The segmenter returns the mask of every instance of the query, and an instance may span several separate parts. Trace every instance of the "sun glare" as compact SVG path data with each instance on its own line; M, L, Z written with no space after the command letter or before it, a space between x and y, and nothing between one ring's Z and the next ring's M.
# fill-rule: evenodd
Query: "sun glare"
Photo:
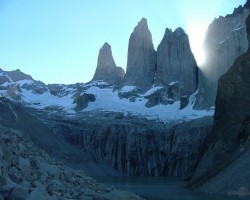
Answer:
M187 29L189 37L190 43L191 48L196 60L199 67L202 68L203 65L205 60L205 55L203 45L204 40L207 27L203 25L197 25L193 24L187 27L189 28Z

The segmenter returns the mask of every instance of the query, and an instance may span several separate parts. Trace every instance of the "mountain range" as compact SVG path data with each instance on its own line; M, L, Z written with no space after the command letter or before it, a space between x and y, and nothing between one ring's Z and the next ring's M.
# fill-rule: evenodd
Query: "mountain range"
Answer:
M28 137L33 143L52 157L73 168L84 170L87 175L168 176L186 178L190 187L204 191L228 195L228 191L238 191L243 187L250 188L249 181L250 175L247 169L249 157L249 119L250 113L249 96L250 92L249 43L249 0L246 5L236 8L232 14L215 19L208 28L205 39L205 48L206 60L203 66L198 67L190 47L188 36L181 27L173 31L167 28L160 44L155 51L147 20L143 17L134 29L129 38L127 67L126 72L121 68L117 66L112 55L111 45L105 42L99 52L95 74L90 82L67 85L61 84L46 84L33 78L19 70L9 71L0 70L0 123L3 127L1 132L15 133L20 131L23 135L14 137ZM9 174L17 174L4 165L5 170L10 170L4 174L0 169L0 186L7 189L0 189L0 197L10 198L14 190L20 186L27 196L39 186L28 185L31 181L30 177L25 177L23 182ZM91 199L97 198L98 194L92 191ZM49 190L39 188L49 197ZM99 196L105 197L106 193L102 192ZM230 177L235 183L229 184ZM244 175L239 169L244 169ZM42 162L53 163L47 160Z

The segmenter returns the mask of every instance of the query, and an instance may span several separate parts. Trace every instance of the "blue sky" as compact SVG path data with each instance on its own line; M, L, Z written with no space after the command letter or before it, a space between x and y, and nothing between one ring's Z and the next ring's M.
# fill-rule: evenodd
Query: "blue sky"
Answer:
M131 33L138 22L143 17L147 18L149 27L151 31L155 48L156 49L162 38L167 27L174 29L181 26L190 35L191 45L200 44L202 38L197 38L197 33L202 36L206 28L212 21L215 17L232 13L234 8L244 4L247 0L210 0L206 2L197 0L159 0L155 1L149 0L128 0L124 1L118 0L109 0L107 1L95 0L88 1L84 0L0 0L0 67L4 70L11 70L19 68L24 72L31 75L35 79L40 80L46 83L66 83L87 82L93 77L97 62L97 58L100 47L107 41L111 46L114 58L117 65L126 69L128 41Z

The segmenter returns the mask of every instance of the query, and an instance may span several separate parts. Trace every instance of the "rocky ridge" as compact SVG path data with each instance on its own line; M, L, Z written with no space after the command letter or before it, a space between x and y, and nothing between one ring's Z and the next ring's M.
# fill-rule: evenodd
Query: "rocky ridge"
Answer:
M249 170L250 134L249 122L250 110L250 51L249 47L247 52L235 60L231 68L219 79L217 96L216 99L216 106L213 129L208 144L205 146L202 158L194 175L194 185L198 186L202 185L203 190L225 194L226 194L230 191L234 191L234 193L239 195L243 193L243 196L249 198L250 194L248 190L250 189L249 179L250 177ZM250 16L246 20L248 41L250 41ZM230 184L228 184L228 179L231 179Z
M235 59L240 55L246 52L248 47L247 35L246 30L245 20L249 14L249 9L244 8L241 6L234 10L233 14L229 15L225 17L220 17L214 20L209 26L206 35L204 43L205 55L206 59L204 63L200 68L199 77L199 90L195 106L196 109L209 109L210 107L215 105L215 99L217 91L217 83L221 75L223 75L232 65Z
M57 162L49 157L46 153L42 151L37 147L23 135L19 132L15 132L0 126L0 199L13 200L19 199L21 200L28 199L32 200L39 199L49 200L50 199L85 199L83 200L90 199L117 199L142 199L136 195L129 192L120 191L114 188L115 187L108 188L103 185L98 183L93 179L87 176L81 171L77 171L67 167L62 164Z
M161 120L188 119L200 118L207 115L211 116L213 112L193 110L192 108L194 101L194 95L180 98L178 103L178 88L177 84L172 84L167 89L161 86L158 86L151 88L143 94L139 94L135 86L124 86L120 91L114 90L114 85L103 81L92 81L86 84L80 83L68 85L60 84L51 84L47 85L42 82L31 79L24 79L26 80L12 81L6 81L0 84L0 95L4 97L9 98L24 105L24 106L39 109L49 110L52 112L64 112L64 114L71 115L92 110L102 110L115 112L128 113L145 117L153 118L160 118ZM4 71L0 74L0 79L5 80L8 72ZM166 113L157 112L165 109ZM173 115L172 111L176 112L176 115ZM167 99L164 95L168 95ZM112 98L112 105L110 102Z

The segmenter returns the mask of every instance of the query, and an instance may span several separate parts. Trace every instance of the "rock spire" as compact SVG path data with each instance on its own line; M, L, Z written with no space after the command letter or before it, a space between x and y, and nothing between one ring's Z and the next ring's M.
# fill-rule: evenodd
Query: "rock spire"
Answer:
M167 28L165 31L165 34L162 40L157 49L157 65L155 83L157 85L161 85L166 86L174 82L178 83L180 90L180 95L189 95L193 93L197 90L198 82L198 70L196 62L193 54L190 47L188 35L186 34L182 28L177 28L173 33L172 30Z
M101 48L99 52L97 66L94 76L92 80L93 81L101 80L106 82L108 83L115 84L120 82L124 76L125 74L124 70L120 67L117 67L114 60L112 54L111 47L106 41L103 46Z
M126 74L124 78L123 85L131 85L136 86L140 88L145 89L149 87L153 84L156 65L156 54L152 40L152 36L148 26L146 18L142 18L130 36L128 48L128 54L127 67Z

